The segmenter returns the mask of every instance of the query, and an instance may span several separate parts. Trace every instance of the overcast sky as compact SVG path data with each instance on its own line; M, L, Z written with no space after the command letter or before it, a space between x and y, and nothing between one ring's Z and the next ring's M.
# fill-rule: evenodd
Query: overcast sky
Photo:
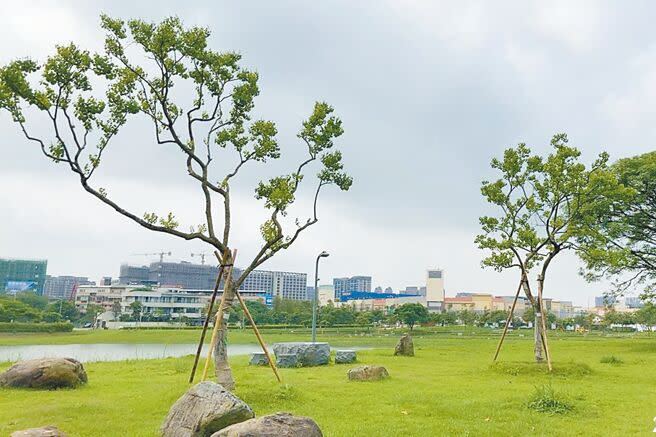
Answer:
M355 184L348 193L327 189L319 205L320 222L291 248L265 264L263 268L308 272L308 286L313 280L314 256L324 249L332 255L321 263L321 284L335 276L372 275L374 285L401 287L423 284L427 267L444 268L448 296L461 291L513 294L517 275L480 269L481 252L474 245L479 216L488 211L479 191L481 180L494 177L488 161L519 141L545 153L552 133L566 132L588 162L605 149L613 159L654 150L656 139L656 36L652 26L656 7L652 2L564 2L407 1L334 1L94 2L12 2L4 7L0 38L0 63L27 55L43 61L57 43L75 42L93 51L103 47L98 14L153 20L176 14L188 25L209 26L213 49L240 51L245 65L259 72L261 93L257 101L257 115L278 122L283 155L275 170L288 172L297 162L303 147L294 136L316 100L329 101L343 120L345 131L338 144ZM47 258L49 275L117 276L120 263L146 263L156 258L132 254L172 250L172 260L191 260L191 252L210 252L201 245L142 230L83 192L69 170L46 160L2 113L0 125L0 257ZM128 124L108 150L98 178L111 196L137 212L174 210L185 225L201 222L197 187L185 176L180 154L154 145L151 128L137 121ZM267 172L253 165L235 187L235 234L231 244L241 250L238 259L252 257L260 242L258 227L264 217L261 204L252 199L253 187ZM546 296L586 305L607 288L604 283L588 284L578 275L579 263L573 255L563 255L554 263ZM302 218L309 214L309 197L303 195L293 212Z

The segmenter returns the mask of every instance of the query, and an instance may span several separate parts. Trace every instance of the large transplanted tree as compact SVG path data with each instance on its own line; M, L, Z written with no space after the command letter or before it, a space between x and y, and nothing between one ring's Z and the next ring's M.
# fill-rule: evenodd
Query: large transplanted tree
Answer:
M63 163L75 174L84 190L119 213L147 229L185 239L202 241L229 257L221 261L231 263L231 226L234 212L231 202L231 187L243 167L254 162L264 163L280 157L276 126L272 121L250 119L255 97L259 94L258 74L240 66L240 54L208 49L209 30L201 27L185 28L178 18L168 18L159 23L131 20L126 22L103 15L100 23L106 34L103 53L91 53L73 44L56 47L56 52L42 64L30 59L20 59L0 68L0 108L7 110L26 138L39 146L44 155L57 163ZM252 271L280 251L289 248L300 234L318 221L317 200L323 187L333 184L347 191L353 180L343 171L342 154L334 148L334 140L343 133L341 122L327 103L316 103L310 117L303 122L298 136L307 154L289 173L260 182L255 188L255 195L271 213L259 229L264 243L225 292L225 306L231 307L237 289ZM202 195L203 223L191 225L185 232L172 212L161 213L129 211L104 188L94 184L94 178L112 141L130 118L138 115L152 123L153 141L179 153L189 176L195 180ZM310 217L287 226L282 219L294 201L310 165L316 162L320 165L313 193L313 205ZM226 353L226 324L222 320L215 355L217 379L230 389L234 384ZM49 136L37 135L30 126L44 119L50 130ZM222 174L215 165L217 161L230 170ZM222 156L226 149L232 149L233 158Z
M533 308L535 316L535 330L534 355L537 362L543 361L542 351L548 354L543 299L544 288L548 270L555 257L559 254L569 250L578 250L577 238L590 233L594 223L592 211L606 208L618 197L625 195L626 190L607 168L608 156L602 153L588 169L580 160L580 151L568 145L566 134L557 134L551 140L553 151L547 156L532 155L530 149L524 144L506 150L502 159L493 159L491 167L501 173L500 178L492 182L484 181L481 190L485 199L500 210L498 216L482 216L480 220L483 232L475 239L479 247L490 252L482 263L484 267L492 267L499 271L507 269L517 269L519 273L518 295L521 288ZM531 286L530 271L537 269L536 287Z

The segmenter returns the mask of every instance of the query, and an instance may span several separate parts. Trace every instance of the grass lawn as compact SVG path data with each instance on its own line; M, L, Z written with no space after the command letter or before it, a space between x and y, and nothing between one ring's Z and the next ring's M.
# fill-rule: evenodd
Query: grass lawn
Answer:
M394 357L391 352L395 337L348 337L335 333L325 338L336 344L367 344L378 348L359 352L360 363L385 365L391 374L390 380L368 383L347 382L346 372L350 365L331 365L318 368L280 369L286 384L278 386L269 368L247 366L247 357L235 357L232 362L238 387L235 393L252 406L258 415L286 411L315 418L326 436L486 436L490 435L509 436L538 435L550 436L593 435L615 436L652 435L656 413L656 339L644 337L554 336L551 342L555 369L553 374L530 362L532 349L529 337L512 336L502 352L499 365L489 364L498 338L491 335L425 335L420 332L415 335L416 358ZM0 435L7 435L13 430L52 424L73 436L155 436L170 406L187 388L186 381L193 357L169 359L86 364L90 383L77 390L41 391L6 389L0 390ZM565 414L538 412L528 407L537 387L546 386L553 389L557 398L573 409ZM145 337L171 340L171 332L126 332L117 333L69 334L74 339L103 338L109 343L134 335L138 344ZM192 342L197 332L176 331L176 342ZM267 332L269 342L292 339L296 334L280 334L276 337ZM230 335L233 342L251 336L246 332ZM65 336L53 335L58 339L65 343ZM0 343L7 344L7 337L2 336ZM1 371L10 365L4 362Z

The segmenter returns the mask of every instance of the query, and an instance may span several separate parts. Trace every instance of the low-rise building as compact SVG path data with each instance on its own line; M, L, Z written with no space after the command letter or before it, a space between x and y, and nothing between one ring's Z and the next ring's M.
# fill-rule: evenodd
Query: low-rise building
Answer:
M141 302L141 314L148 314L170 316L173 320L185 317L189 319L198 319L203 317L202 312L210 301L213 290L190 290L170 287L150 288L126 285L113 285L109 286L81 286L75 297L75 304L80 312L85 313L89 304L100 305L105 311L112 311L115 302L120 302L122 314L132 314L132 309L131 305L135 302ZM239 293L246 300L254 300L266 302L267 291L245 290ZM223 291L219 290L217 294L217 302L220 301Z

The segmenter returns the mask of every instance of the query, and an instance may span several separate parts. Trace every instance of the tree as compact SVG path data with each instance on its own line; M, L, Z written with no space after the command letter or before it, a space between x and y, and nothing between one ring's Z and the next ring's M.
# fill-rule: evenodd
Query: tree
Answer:
M122 312L122 309L120 300L115 300L112 304L112 312L114 315L114 321L119 320Z
M644 285L644 299L656 296L656 151L638 156L619 160L612 166L612 170L623 185L628 189L626 195L606 207L594 209L595 225L595 232L581 238L581 245L586 249L579 252L586 265L586 278L591 281L606 277L615 279L615 286L611 293L616 296L623 294L632 287Z
M524 143L506 150L502 159L493 159L491 166L501 174L497 181L483 181L481 191L487 201L498 208L500 215L480 217L480 221L483 232L475 238L479 248L490 251L482 263L483 267L491 267L497 270L516 269L519 274L519 284L534 310L534 355L537 362L543 361L543 350L548 353L547 345L545 311L542 299L549 266L558 255L569 250L579 250L578 242L581 237L589 234L595 223L590 212L605 208L617 198L624 196L626 191L607 167L608 156L603 152L588 169L580 160L581 151L568 145L566 134L557 134L551 139L552 152L546 156L533 155ZM538 272L535 287L531 287L530 274L535 268Z
M656 305L650 302L648 302L635 313L635 321L640 324L649 327L649 333L656 324Z
M48 299L33 292L21 292L16 294L16 299L34 308L42 311L45 310L48 305Z
M466 310L462 310L457 313L458 317L458 318L461 322L462 323L467 326L474 325L477 319L478 319L478 315L473 311L464 309Z
M159 23L149 23L142 20L125 21L101 15L101 26L106 32L103 53L92 53L73 44L56 47L56 52L42 64L30 59L13 61L0 69L0 108L8 111L26 139L36 144L45 156L56 163L63 163L76 177L85 191L121 215L147 229L191 241L201 241L219 252L223 264L232 264L231 225L234 219L231 190L241 170L250 164L278 159L281 155L275 123L265 120L251 120L255 97L259 94L258 74L241 66L239 53L213 51L208 46L209 30L201 27L184 27L177 17L168 18ZM353 179L343 171L342 153L334 149L334 142L343 132L341 121L327 103L317 102L297 135L305 151L305 157L289 172L258 183L255 187L255 196L271 214L259 229L263 242L256 254L245 262L245 267L226 290L225 309L232 306L236 291L250 273L277 253L290 247L304 231L318 222L318 197L324 186L333 185L348 191ZM108 189L97 185L95 177L113 140L128 121L139 115L149 122L160 150L178 153L188 174L197 185L201 196L202 222L183 227L173 212L139 212L127 209ZM308 218L288 223L285 219L302 186L309 184L308 170L313 163L319 165L312 193L312 207ZM227 359L225 322L219 319L219 333L214 354L217 379L226 388L233 389L234 383ZM51 136L36 134L26 121L36 121L41 115L50 126ZM234 164L224 156L230 148Z
M53 302L49 304L46 310L48 312L55 312L61 315L63 320L76 321L80 318L80 314L74 303L66 300L59 300Z
M134 301L129 305L131 312L133 320L137 321L139 320L142 313L143 307L142 303L139 301Z
M426 307L418 303L407 303L396 308L394 312L397 316L404 324L408 325L411 331L416 323L420 323L428 321L429 317L429 313Z

